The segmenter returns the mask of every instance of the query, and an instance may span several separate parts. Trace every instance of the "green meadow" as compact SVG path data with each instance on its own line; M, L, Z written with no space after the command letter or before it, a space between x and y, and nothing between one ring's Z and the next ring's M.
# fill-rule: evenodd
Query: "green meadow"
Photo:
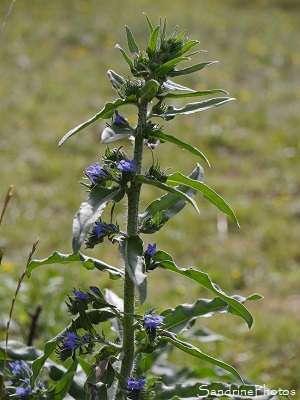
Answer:
M67 131L91 117L115 97L106 73L109 68L124 76L128 75L127 66L118 50L114 48L117 43L126 48L125 25L129 25L141 47L146 44L148 29L143 13L147 14L155 26L161 18L167 17L169 32L176 25L189 36L200 41L198 48L206 51L194 56L194 61L220 61L193 75L181 77L176 82L198 90L223 88L237 101L190 117L180 116L165 124L165 131L199 148L209 159L211 168L190 154L174 146L165 151L163 143L155 152L163 167L189 174L198 162L204 167L206 183L220 194L232 207L240 223L240 229L198 195L199 216L189 204L178 217L168 223L163 231L143 239L172 254L176 264L182 267L194 266L205 272L229 295L237 294L246 297L256 292L264 297L247 305L254 317L254 326L249 330L244 321L230 314L222 314L197 321L199 326L223 336L220 340L199 343L201 350L233 365L245 376L257 383L276 389L299 390L300 360L300 181L299 177L300 123L300 2L296 0L205 0L116 1L77 0L61 1L16 0L0 37L0 157L1 163L0 210L10 183L15 187L0 229L0 248L5 249L0 271L0 340L5 339L5 327L18 279L23 270L33 243L39 237L39 242L34 258L45 258L54 252L71 253L72 218L88 194L80 183L85 168L101 160L105 148L98 137L105 126L105 121L94 124L67 141L60 149L56 145ZM81 265L57 266L38 267L29 279L25 277L14 311L10 338L26 342L31 318L40 304L43 308L39 320L34 344L39 347L56 334L70 321L64 301L74 287L86 290L90 284L109 288L121 294L121 282L109 280L108 275L86 270ZM149 294L142 311L155 307L159 311L177 304L193 302L200 297L210 297L210 293L188 281L168 276L168 272L154 270L149 277ZM116 248L108 242L84 253L118 267L122 264ZM183 357L174 351L171 357L174 363L197 366L199 361ZM162 193L146 188L142 200L142 209L153 199ZM0 5L0 25L9 9L11 0L1 0ZM121 112L134 124L134 113L130 107L124 107ZM123 206L118 211L120 225L124 223ZM130 155L130 142L120 143ZM152 161L150 151L146 156L146 164Z

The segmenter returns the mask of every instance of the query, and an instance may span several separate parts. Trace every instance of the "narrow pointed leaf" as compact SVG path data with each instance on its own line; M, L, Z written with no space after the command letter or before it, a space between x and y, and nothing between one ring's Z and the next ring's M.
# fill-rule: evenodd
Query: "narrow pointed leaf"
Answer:
M150 57L154 54L157 48L157 42L158 36L160 29L160 28L158 25L152 32L147 48L147 53L149 56Z
M170 343L174 346L187 353L205 361L217 366L230 372L242 382L244 381L241 376L236 369L231 366L230 365L212 357L204 353L194 346L188 343L178 339L176 335L166 331L164 331L160 334L162 338Z
M56 400L60 400L65 398L73 382L73 378L76 372L78 364L77 360L73 360L72 364L71 364L66 372L62 377L58 383L54 385L48 393L51 394L51 399Z
M140 237L136 235L125 238L121 240L119 246L119 250L121 254L127 271L131 279L134 283L138 290L139 294L140 303L143 304L147 296L147 277L145 273L145 264L143 256L144 251L143 248L143 242Z
M198 71L202 69L207 66L218 63L218 61L207 61L209 62L204 62L197 64L194 65L181 70L170 71L169 76L178 76L190 74Z
M196 270L192 268L184 269L177 267L173 260L171 256L164 252L159 251L151 258L157 262L157 266L164 269L177 273L193 280L197 282L210 291L215 294L226 302L229 306L229 311L233 314L237 315L243 318L247 322L249 329L253 323L253 318L251 314L245 306L241 303L233 296L229 296L224 293L219 287L219 286L212 282L207 274L203 272Z
M120 51L123 56L125 60L128 64L131 67L129 68L133 68L133 63L132 61L127 54L119 44L118 44L114 47L120 50Z
M174 57L178 57L182 55L188 51L190 49L200 43L198 42L200 41L193 40L195 41L189 41L183 45L179 51L174 54Z
M125 78L124 78L112 70L108 70L107 74L108 74L109 79L112 84L112 85L115 90L119 90L126 81Z
M87 234L91 227L94 223L101 215L103 211L109 202L113 202L115 203L119 201L123 198L125 194L125 190L118 186L107 188L97 186L91 190L91 191L86 202L82 203L79 209L74 218L73 223L73 240L72 244L75 255L79 250Z
M150 203L143 214L139 216L139 223L142 227L144 221L148 219L154 219L158 215L160 215L160 222L159 226L152 227L152 231L150 232L148 231L144 233L154 233L162 228L163 225L170 219L179 213L185 206L187 202L182 198L172 193L166 193L166 194ZM189 176L192 179L202 181L204 176L203 169L198 165L195 169ZM191 198L197 193L197 191L184 185L178 185L176 188L187 195Z
M150 32L151 34L153 31L153 26L150 20L146 14L147 13L143 13L147 21Z
M166 184L156 180L147 178L142 175L137 175L136 177L136 181L154 186L161 189L173 194L183 199L193 205L199 214L200 213L198 207L196 203L191 197L177 189L172 186L166 185Z
M180 85L170 80L166 80L163 84L163 90L166 91L179 91L190 92L194 92L194 90L190 88Z
M226 203L222 197L217 194L214 190L210 188L202 182L197 181L193 180L186 176L178 172L168 176L167 182L170 184L184 184L197 190L204 194L205 198L210 202L216 206L219 210L226 214L239 226L237 219L234 213L227 203Z
M186 150L195 155L200 157L202 159L210 166L210 164L208 160L202 152L195 147L184 142L173 136L165 134L161 131L160 130L156 130L152 132L151 132L150 136L159 139L173 143L180 147L182 149Z
M145 86L140 89L140 95L141 99L145 99L151 102L157 92L159 87L159 83L155 80L151 79L145 85Z
M190 59L187 57L178 57L167 62L157 69L154 73L155 76L159 76L165 74L171 70L174 66L183 61L186 61Z
M137 44L129 27L127 25L126 28L126 33L127 37L128 47L130 51L133 55L139 55L140 51Z
M194 97L205 96L210 94L221 93L228 94L227 92L221 89L213 89L209 90L197 91L191 92L191 91L187 93L168 93L164 95L159 96L160 100L163 96L164 100L166 98L183 98Z
M207 100L201 101L202 102L189 103L182 107L177 109L177 108L173 106L169 106L163 113L159 114L153 114L153 116L161 117L164 118L178 115L183 114L190 114L198 112L203 111L216 107L223 105L230 101L235 100L234 98L222 97L218 97L220 98L215 98Z
M29 264L27 270L27 276L30 277L33 270L38 267L42 265L46 265L57 264L66 265L73 264L77 262L81 263L86 269L91 270L95 268L101 271L106 271L110 273L111 279L116 279L123 278L123 271L120 270L99 260L85 256L81 253L73 254L63 254L55 251L52 255L44 259L38 260L32 260Z
M119 107L125 104L137 104L136 96L135 95L131 95L123 99L117 99L115 102L111 103L110 102L105 104L104 108L98 113L88 120L69 131L60 141L58 145L59 147L69 138L78 132L82 130L96 121L100 119L107 119L111 118L115 110Z

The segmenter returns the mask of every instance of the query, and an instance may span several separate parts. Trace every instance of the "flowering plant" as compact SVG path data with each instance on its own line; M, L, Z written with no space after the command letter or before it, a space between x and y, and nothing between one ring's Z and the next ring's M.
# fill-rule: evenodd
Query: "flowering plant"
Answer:
M251 327L253 320L244 302L261 298L257 294L244 298L240 296L228 295L203 272L193 268L179 268L171 256L156 244L144 243L142 237L155 234L188 203L200 212L194 197L198 193L238 224L235 214L223 198L203 182L204 172L198 162L188 177L180 172L168 174L152 156L152 165L144 166L144 147L153 152L163 143L175 144L209 165L207 158L199 149L165 132L163 127L153 121L159 119L167 122L179 115L187 115L223 105L233 100L221 89L197 91L177 83L172 79L197 72L214 62L203 62L181 69L181 62L189 61L194 53L186 54L199 43L176 30L167 35L166 20L154 27L146 15L150 36L144 51L140 49L130 29L125 27L130 56L117 44L119 50L129 67L132 77L127 79L111 69L107 75L118 97L115 101L106 103L101 111L66 134L60 142L59 147L69 138L100 119L111 120L102 133L102 142L106 147L101 161L86 167L84 185L89 191L87 200L82 203L73 220L73 254L64 254L55 252L46 259L29 261L26 272L28 276L39 266L57 263L64 264L79 262L86 268L107 272L112 280L122 280L124 289L123 300L111 291L91 285L87 291L73 289L73 295L68 295L67 307L73 321L54 338L46 343L43 351L37 353L24 346L23 353L25 361L10 363L6 377L13 383L4 386L4 398L43 398L59 400L71 396L77 400L90 399L182 399L213 398L212 393L224 392L232 385L247 394L254 386L245 385L244 379L234 367L205 353L187 341L187 331L192 338L202 334L193 328L197 319L221 312L231 313L240 317ZM142 313L136 306L137 296L141 307L147 298L147 282L149 275L156 274L161 269L189 278L215 295L213 299L197 299L193 304L183 304L158 312L154 308ZM124 264L124 270L83 254L80 247L91 249L107 240L117 246ZM210 365L203 373L177 368L164 361L174 347ZM165 193L150 203L142 213L140 209L140 193L146 186L160 189ZM115 220L115 205L127 199L126 225L122 230ZM188 103L179 108L169 104L170 99L198 98L212 94L223 94L221 96ZM136 124L132 125L118 110L124 105L132 105L137 111ZM109 144L122 139L129 139L133 144L133 154L129 156L121 147L110 149ZM18 358L21 351L10 344L8 348L10 359ZM105 208L111 208L109 220L103 221L101 217ZM61 363L66 363L67 369L50 358L56 353ZM108 332L98 329L105 322L111 323ZM48 376L44 384L40 381L46 369ZM239 395L229 395L233 399L241 399ZM205 385L205 394L198 392Z

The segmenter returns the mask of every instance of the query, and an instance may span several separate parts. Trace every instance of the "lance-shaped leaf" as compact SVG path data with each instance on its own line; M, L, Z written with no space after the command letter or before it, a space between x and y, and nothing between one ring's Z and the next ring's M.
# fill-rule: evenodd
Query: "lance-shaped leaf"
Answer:
M188 343L178 339L176 335L170 332L166 331L161 331L161 338L169 342L174 346L187 353L205 361L217 366L230 372L242 382L244 381L241 376L236 369L228 364L210 356L204 353L194 346Z
M146 50L149 57L153 56L157 48L157 41L160 28L158 25L154 30L152 29L151 36L149 40L148 47L147 45L147 50Z
M186 200L173 193L168 193L150 203L143 214L139 216L139 225L143 227L143 223L147 220L154 220L159 215L159 226L152 226L152 231L147 230L145 233L153 233L161 229L163 225L176 215L183 209L186 204ZM190 174L190 178L195 180L202 181L204 175L202 167L198 164L194 171ZM191 198L196 194L196 190L184 185L178 185L176 188L182 193L184 193ZM140 232L144 232L143 230Z
M143 13L145 17L148 24L148 26L151 34L153 32L153 28L154 29L152 24L149 18L146 14L147 13Z
M177 172L168 176L167 183L176 185L179 184L183 184L193 188L200 192L204 195L206 200L207 200L219 208L219 210L226 214L239 226L237 219L234 213L227 203L226 203L222 197L217 194L214 190L210 188L202 182L196 181L182 174Z
M128 47L130 51L133 55L139 55L140 51L137 44L129 27L125 25L127 38L128 46Z
M140 90L140 95L141 99L145 99L151 102L157 92L159 87L159 83L156 80L152 79L151 78Z
M108 74L109 79L111 82L114 89L118 91L126 81L125 78L124 78L112 70L108 70L107 74Z
M145 273L145 263L143 255L144 252L143 247L143 242L139 236L136 235L125 238L121 240L119 246L119 250L121 254L127 271L131 279L135 285L138 290L139 294L140 303L143 304L147 296L147 277Z
M195 155L200 157L201 158L210 166L210 164L208 160L202 152L195 147L186 143L171 135L164 134L161 130L156 130L150 133L150 137L154 137L154 138L173 143L180 147L182 149L186 150Z
M172 117L182 114L190 114L198 112L207 110L215 107L220 106L230 101L235 100L234 98L222 97L218 97L220 98L215 98L199 102L189 103L184 106L181 108L177 108L173 106L168 106L167 108L163 113L159 114L153 114L153 116L165 118Z
M212 90L195 91L191 91L183 93L170 93L164 94L157 96L157 97L165 99L166 98L183 98L196 97L203 96L211 94L220 93L228 94L229 93L224 90L220 89L210 89Z
M113 142L127 138L128 136L133 134L134 133L134 129L128 124L128 126L119 126L115 124L106 127L103 131L101 135L101 141L103 144L107 144Z
M85 256L81 253L73 254L63 254L55 251L52 255L44 259L38 260L32 260L29 264L27 270L27 276L30 277L33 270L38 267L42 265L58 264L67 265L79 262L83 265L86 269L91 270L95 268L101 271L105 271L109 272L111 279L115 280L116 279L123 278L123 271L120 270L99 260Z
M78 316L62 331L56 336L45 344L43 354L33 362L32 367L33 374L32 377L32 381L34 382L39 374L42 368L46 361L51 355L56 348L58 343L64 340L65 336L68 331L72 331L75 327L76 330L83 328L81 318L82 317ZM115 315L110 309L92 310L85 311L90 320L93 325L99 324L99 323L107 321L115 317Z
M207 61L209 62L204 62L197 64L194 65L181 70L170 71L169 74L169 76L177 76L190 74L198 71L202 69L207 66L218 63L218 61Z
M176 195L176 196L181 198L193 205L199 214L200 213L197 205L195 201L189 196L183 192L174 187L161 182L154 179L150 179L145 177L142 175L137 175L135 180L141 183L152 185L165 191Z
M230 312L243 318L247 322L249 329L253 323L253 318L251 314L246 307L233 296L229 296L224 293L219 287L219 286L212 282L207 274L198 270L191 268L186 269L178 267L173 261L171 256L167 253L162 251L158 251L152 258L152 260L156 261L158 267L177 273L193 280L197 282L210 291L219 297L227 303L229 312Z
M154 73L155 76L159 76L168 73L174 66L183 61L185 61L189 60L189 57L180 57L173 59L165 63L160 67L155 70Z
M125 189L123 189L118 186L107 188L96 186L91 191L86 202L82 203L79 209L74 218L73 223L73 240L72 244L75 255L79 250L89 230L94 223L101 215L103 211L109 202L118 202L124 197L125 193Z
M133 68L133 63L132 61L127 54L119 44L118 44L114 47L120 50L120 51L123 56L125 60L128 64L131 67L129 68Z
M77 369L78 364L78 360L73 360L73 361L66 372L63 375L59 382L54 385L48 392L53 400L59 400L64 399L67 394L73 383L73 379Z
M60 141L58 145L60 147L65 141L78 132L100 119L107 119L111 118L115 110L119 107L126 104L137 104L136 96L135 95L131 95L123 99L118 99L114 102L110 102L106 103L103 109L98 113L88 120L69 131Z
M179 91L190 92L194 92L194 89L189 88L178 84L168 79L168 80L165 81L162 86L164 92L165 91Z

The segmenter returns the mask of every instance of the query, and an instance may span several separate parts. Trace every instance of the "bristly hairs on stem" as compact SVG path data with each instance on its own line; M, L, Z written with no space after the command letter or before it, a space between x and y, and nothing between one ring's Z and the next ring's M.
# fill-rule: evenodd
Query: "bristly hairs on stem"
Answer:
M32 248L28 256L27 262L23 271L20 277L19 278L18 282L13 299L12 300L7 324L6 329L5 348L3 366L3 370L2 383L0 389L0 398L2 398L2 396L4 389L5 374L6 370L7 359L8 345L10 326L17 296L21 288L22 282L25 277L27 273L28 267L31 261L32 261L32 257L36 250L38 243L39 239L37 239L33 244Z

